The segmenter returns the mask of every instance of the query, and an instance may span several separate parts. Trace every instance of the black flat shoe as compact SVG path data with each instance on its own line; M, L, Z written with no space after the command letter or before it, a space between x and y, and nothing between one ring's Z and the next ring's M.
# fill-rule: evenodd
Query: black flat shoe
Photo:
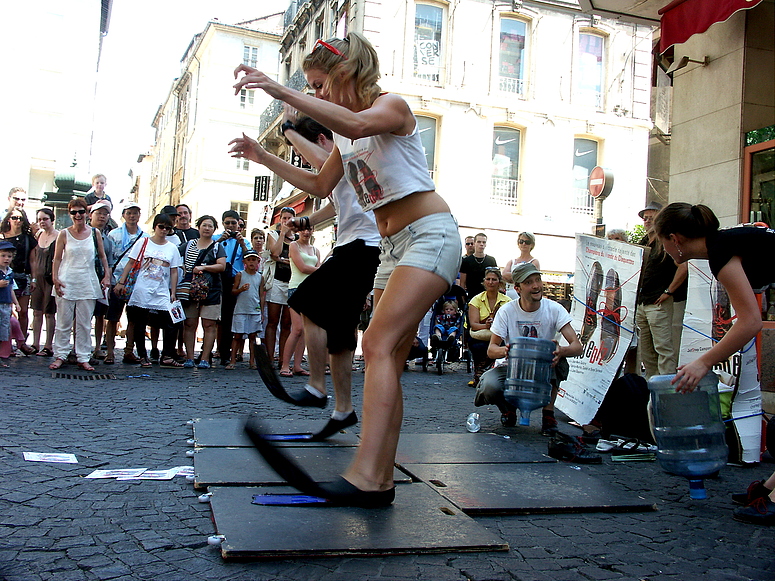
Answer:
M326 396L319 397L312 394L306 388L290 395L291 403L298 406L305 407L314 407L323 408L327 405L328 397Z
M324 440L346 428L347 428L356 424L358 420L356 413L353 410L347 417L341 420L337 420L333 418L329 419L326 425L318 432L314 434L311 439L313 441L320 441Z
M339 506L367 508L379 508L386 507L392 504L395 498L395 487L384 491L362 491L341 476L331 483L325 483L320 486L324 492L323 497L328 499L332 505Z
M263 382L272 395L284 402L295 404L295 400L287 393L283 386L275 368L265 350L261 346L255 350L255 358L259 374Z

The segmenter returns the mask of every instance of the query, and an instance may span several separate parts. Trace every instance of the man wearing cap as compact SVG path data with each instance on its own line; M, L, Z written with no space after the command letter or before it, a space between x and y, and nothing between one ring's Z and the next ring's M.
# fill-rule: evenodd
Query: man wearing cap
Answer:
M231 348L232 336L231 329L234 310L236 303L236 296L227 290L233 287L235 276L244 269L242 258L245 252L251 248L250 242L242 236L238 228L240 217L236 211L228 210L222 213L222 222L225 230L217 239L218 243L225 249L227 262L226 268L221 274L221 280L223 292L221 299L221 317L219 325L218 348L221 365L229 365L231 357Z
M116 277L122 273L129 259L129 251L138 240L148 236L139 226L141 207L136 202L129 202L124 205L122 213L123 224L109 233L108 237L113 244L113 259L109 261L109 266L113 271L112 283L108 307L105 317L107 322L105 336L107 348L107 352L104 363L111 364L115 362L114 348L117 328L127 302L113 293L113 286L116 282ZM133 324L128 321L126 332L126 345L124 353L123 362L129 364L140 363L139 358L134 355Z
M573 357L582 353L582 346L571 324L572 317L561 305L551 300L543 300L543 284L540 271L531 263L521 263L514 267L511 274L519 298L503 305L497 312L490 329L492 333L487 352L489 358L496 360L495 366L482 375L475 396L475 405L480 406L488 404L496 405L501 412L501 423L507 427L516 426L516 408L504 399L505 382L507 373L508 347L512 340L519 337L531 337L555 341L559 332L568 344L556 347L552 364L552 395L550 404L543 408L542 434L551 435L557 432L557 423L554 417L554 403L559 382L567 377L567 369L564 374L558 373L557 365L561 358Z
M115 261L114 251L115 245L113 241L109 236L109 231L107 227L112 209L112 203L106 199L100 199L91 205L90 214L90 226L96 230L101 236L103 240L103 245L108 265L112 265ZM94 320L95 348L93 355L94 359L104 359L106 354L101 349L105 318L108 306L106 302L99 300L95 304L94 314L93 312Z
M671 257L666 253L658 242L653 226L653 219L663 207L657 202L650 202L639 214L643 222L646 233L639 245L650 247L650 251L642 266L637 308L635 319L639 332L639 356L644 366L646 376L672 374L676 372L683 316L687 292L687 281L688 268L686 263L677 266Z

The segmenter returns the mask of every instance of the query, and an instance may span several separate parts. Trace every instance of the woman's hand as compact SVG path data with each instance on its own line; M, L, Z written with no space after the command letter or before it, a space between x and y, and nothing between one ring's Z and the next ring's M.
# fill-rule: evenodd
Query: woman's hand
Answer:
M249 137L243 132L242 137L232 140L228 145L232 146L229 152L235 158L243 158L263 165L263 161L269 154L259 145L257 141Z
M241 63L234 71L234 78L239 80L234 84L235 96L243 89L260 89L264 91L269 95L277 99L283 100L281 96L284 91L285 87L278 83L262 72L254 68ZM240 79L239 74L245 73Z
M66 288L66 285L57 279L54 280L54 285L55 291L57 296L62 297L63 295L63 289Z
M101 286L103 290L110 287L111 281L111 276L107 273L102 280L101 282Z
M172 303L176 302L177 298L176 299L176 294L175 290L171 290L170 293L170 302Z
M711 368L699 359L679 367L675 377L672 382L676 387L676 392L684 393L694 391L698 383L709 371Z

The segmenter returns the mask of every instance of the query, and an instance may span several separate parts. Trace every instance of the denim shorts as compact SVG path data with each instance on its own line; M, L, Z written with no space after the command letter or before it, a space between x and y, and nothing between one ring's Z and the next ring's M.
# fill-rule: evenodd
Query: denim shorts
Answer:
M396 266L409 266L436 273L451 286L457 276L461 264L462 247L457 222L450 213L438 213L425 216L408 225L396 234L382 239L380 243L380 264L375 279L374 288L384 289L391 274Z

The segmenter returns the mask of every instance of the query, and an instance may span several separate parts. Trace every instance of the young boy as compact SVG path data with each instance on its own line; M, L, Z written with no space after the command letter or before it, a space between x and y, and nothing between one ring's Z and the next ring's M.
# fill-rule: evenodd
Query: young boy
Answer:
M431 338L431 347L438 348L444 341L446 349L451 349L454 345L457 334L461 326L461 317L458 311L458 305L456 300L448 300L443 303L443 308L442 313L436 315L434 323L434 334Z
M15 253L15 247L10 241L0 240L0 369L9 367L7 360L12 351L11 338L12 338L11 327L12 310L14 306L18 312L20 307L14 291L15 286L10 266Z
M247 334L249 339L250 360L249 358L250 369L256 369L255 352L257 337L263 337L262 315L264 291L263 287L264 283L262 275L258 272L259 256L254 250L247 250L243 257L244 270L237 273L231 293L237 296L231 328L233 334L230 363L224 368L228 370L234 370L238 349L243 334Z

